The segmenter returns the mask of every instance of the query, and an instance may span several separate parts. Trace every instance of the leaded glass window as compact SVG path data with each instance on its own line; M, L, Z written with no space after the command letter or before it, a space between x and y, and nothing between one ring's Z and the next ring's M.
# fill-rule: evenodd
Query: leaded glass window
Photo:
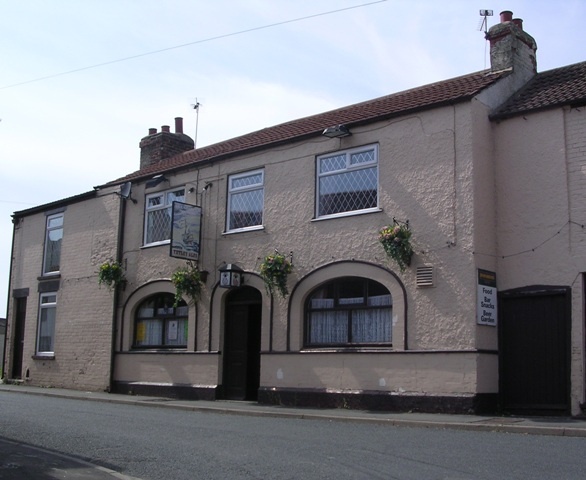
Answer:
M316 216L321 217L325 216L370 209L378 207L378 149L376 145L371 145L366 147L320 156L317 160L317 209Z
M171 229L172 205L173 201L183 202L185 199L185 188L177 188L169 191L147 195L146 202L144 243L145 245L169 241L171 236Z
M264 198L264 170L254 171L235 175L231 175L228 179L228 209L227 230L229 231L262 226L263 222Z

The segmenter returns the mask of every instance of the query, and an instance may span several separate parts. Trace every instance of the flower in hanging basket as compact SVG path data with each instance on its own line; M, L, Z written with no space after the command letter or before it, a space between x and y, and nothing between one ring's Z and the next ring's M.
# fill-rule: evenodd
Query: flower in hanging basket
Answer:
M410 266L411 258L414 252L410 242L411 232L407 224L395 224L392 226L386 226L380 229L379 234L379 240L388 256L396 262L402 273L409 264Z
M99 285L106 285L110 289L111 289L124 282L125 280L123 268L119 262L115 261L107 261L102 264L99 269L98 274L98 281Z
M183 298L183 294L189 296L195 303L199 300L203 286L203 283L201 273L196 267L188 266L189 267L179 269L173 273L171 280L176 289L174 306L176 307Z
M292 272L293 265L284 255L277 253L266 256L260 266L260 273L270 294L272 294L276 288L284 298L288 295L287 282L287 275Z

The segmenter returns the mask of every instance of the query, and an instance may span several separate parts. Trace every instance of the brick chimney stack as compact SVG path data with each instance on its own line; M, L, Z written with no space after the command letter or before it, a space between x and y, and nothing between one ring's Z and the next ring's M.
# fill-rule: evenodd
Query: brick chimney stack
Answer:
M142 169L170 157L194 149L194 141L188 136L183 133L183 120L180 116L175 119L175 133L170 132L170 127L166 125L162 126L158 134L156 128L150 128L148 136L141 139L139 146L141 150L140 159L140 169Z
M510 11L503 11L500 15L500 23L490 28L486 35L487 39L490 43L491 71L499 71L512 68L514 72L520 74L528 80L530 78L537 73L536 62L536 54L537 46L535 40L523 30L523 19L513 19L513 13Z

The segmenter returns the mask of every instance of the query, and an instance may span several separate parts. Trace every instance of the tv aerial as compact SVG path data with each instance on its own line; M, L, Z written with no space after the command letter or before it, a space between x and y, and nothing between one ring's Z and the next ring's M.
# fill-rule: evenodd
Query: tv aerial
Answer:
M479 12L479 16L483 17L479 24L478 29L481 32L484 28L485 35L487 32L487 17L492 16L493 16L493 10L483 9L482 8Z
M130 182L125 182L124 184L120 185L120 191L115 193L122 198L126 200L126 199L130 199L135 205L138 201L133 198L132 199L131 193L132 183Z

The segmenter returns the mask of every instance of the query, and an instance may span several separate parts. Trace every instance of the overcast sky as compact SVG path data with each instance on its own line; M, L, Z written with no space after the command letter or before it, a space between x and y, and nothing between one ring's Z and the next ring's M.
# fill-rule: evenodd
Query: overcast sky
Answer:
M500 11L509 10L524 21L525 30L536 39L538 71L542 71L586 60L586 0L482 0L478 3L468 0L336 0L182 0L36 0L18 1L0 0L0 282L0 318L6 314L12 235L11 213L78 194L139 169L139 141L152 126L173 125L176 116L184 117L184 132L194 138L197 118L192 105L201 102L197 146L203 146L275 124L487 68L488 50L480 24L479 9L492 9L495 16L487 18L489 27L498 22Z

